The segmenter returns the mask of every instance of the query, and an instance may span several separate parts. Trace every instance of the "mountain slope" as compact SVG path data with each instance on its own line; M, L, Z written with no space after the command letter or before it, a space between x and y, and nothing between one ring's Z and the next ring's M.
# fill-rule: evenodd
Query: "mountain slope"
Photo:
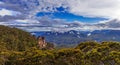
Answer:
M31 47L37 46L36 45L36 41L35 37L31 36L30 33L20 30L16 28L11 28L4 26L0 26L0 45L5 46L7 50L21 51L23 51Z

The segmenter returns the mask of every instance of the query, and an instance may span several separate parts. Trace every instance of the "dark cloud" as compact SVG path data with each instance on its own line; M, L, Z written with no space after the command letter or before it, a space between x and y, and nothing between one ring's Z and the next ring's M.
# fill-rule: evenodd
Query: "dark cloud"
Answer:
M120 28L120 20L116 19L112 19L114 20L107 21L109 22L101 23L96 24L96 26L102 27L106 27L107 26L109 28Z
M24 19L25 19L25 16L24 15L20 15L18 16L3 16L5 17L0 16L0 22L9 22L13 20Z

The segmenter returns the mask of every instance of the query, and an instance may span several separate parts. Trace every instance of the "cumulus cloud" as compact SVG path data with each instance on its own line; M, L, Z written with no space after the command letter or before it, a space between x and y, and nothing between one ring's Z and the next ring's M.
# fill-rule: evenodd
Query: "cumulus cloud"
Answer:
M15 26L22 29L29 31L60 31L77 30L94 30L111 29L120 29L120 20L119 22L120 16L120 0L0 0L0 25L6 25ZM36 17L36 14L40 12L51 12L49 13L59 12L58 8L60 8L60 7L64 9L65 10L61 12L66 12L71 13L75 15L87 17L91 17L95 18L96 17L107 18L110 20L101 21L97 23L91 24L85 23L78 21L70 22L66 22L66 20L58 19L53 19L49 17L51 16ZM22 15L19 15L20 14Z
M64 11L69 11L67 12L77 15L88 17L98 17L113 18L119 18L120 14L119 11L120 13L120 0L19 0L21 1L15 0L1 0L4 2L12 4L16 4L18 6L24 8L22 9L26 9L28 8L33 16L37 13L35 12L53 12L57 11L57 8L62 7L66 10Z
M99 17L114 18L119 18L120 14L119 12L120 10L120 3L119 5L120 1L118 0L83 0L85 1L81 0L77 0L73 1L75 0L73 0L67 1L70 3L68 5L70 9L69 12L73 13L77 15L82 15L88 17Z
M34 13L39 12L53 12L57 11L56 8L61 7L66 8L64 9L68 9L65 11L69 11L67 12L77 15L88 17L98 17L113 18L118 18L119 20L120 12L119 14L120 10L120 0L38 0L40 5L36 7L37 8L33 11Z

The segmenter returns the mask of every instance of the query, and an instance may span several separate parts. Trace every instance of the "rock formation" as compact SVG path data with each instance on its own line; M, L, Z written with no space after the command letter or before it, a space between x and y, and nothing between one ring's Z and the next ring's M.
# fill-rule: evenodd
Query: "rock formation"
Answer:
M38 46L41 50L42 49L46 48L47 44L45 40L45 37L38 37Z

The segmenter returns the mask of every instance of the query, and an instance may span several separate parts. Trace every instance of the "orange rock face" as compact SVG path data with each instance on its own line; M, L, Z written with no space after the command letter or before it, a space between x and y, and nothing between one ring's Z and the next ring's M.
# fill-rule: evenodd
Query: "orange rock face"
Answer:
M44 37L38 37L38 47L41 49L45 48L47 45L47 44Z

